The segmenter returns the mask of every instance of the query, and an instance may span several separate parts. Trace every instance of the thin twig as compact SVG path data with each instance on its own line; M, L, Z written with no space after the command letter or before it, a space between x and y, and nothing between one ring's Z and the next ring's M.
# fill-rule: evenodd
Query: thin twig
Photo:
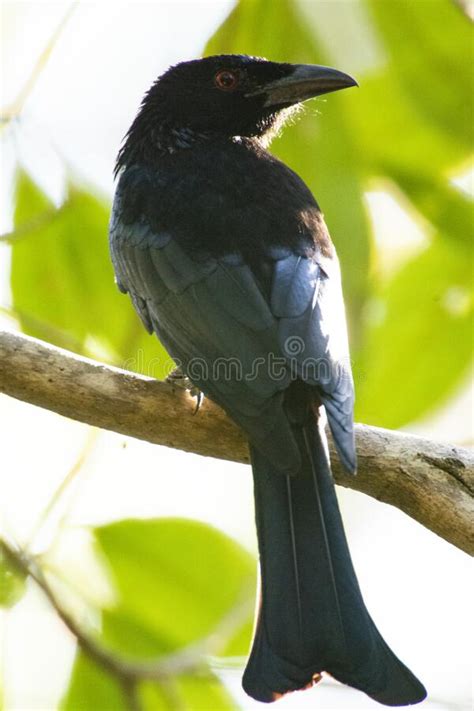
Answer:
M16 99L10 106L2 110L1 123L5 126L14 119L19 117L27 100L32 92L52 53L67 23L78 6L79 2L73 2L69 8L53 33L49 41L36 62L32 72L26 82Z
M137 684L136 680L132 680L128 678L121 680L122 688L125 701L130 711L142 711L142 706L138 691Z
M165 679L159 681L159 687L166 701L167 706L175 711L186 711L186 706L180 693L174 678Z
M65 493L79 473L84 464L90 455L97 440L99 432L96 428L90 428L83 446L78 456L69 471L59 485L52 496L42 513L39 517L24 546L25 550L28 551L32 549L39 534L44 527L54 509L56 509ZM57 527L59 531L64 523L65 515L63 515L60 520Z
M23 223L12 231L0 234L0 242L11 244L18 242L27 237L28 237L31 232L41 228L57 219L63 213L63 206L60 207L48 209L40 213L31 219Z
M245 596L244 600L236 604L207 637L183 649L171 654L148 660L137 660L121 656L104 647L80 627L72 614L64 607L35 560L23 550L4 540L0 540L0 545L8 556L24 574L31 577L41 589L60 618L77 640L79 646L90 658L118 679L120 683L129 685L141 680L165 681L185 673L205 673L204 657L217 649L239 629L253 612L253 604L250 596Z

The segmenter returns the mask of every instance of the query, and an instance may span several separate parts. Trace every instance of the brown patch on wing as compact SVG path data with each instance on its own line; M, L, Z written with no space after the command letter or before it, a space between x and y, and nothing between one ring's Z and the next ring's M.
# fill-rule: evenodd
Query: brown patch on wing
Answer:
M316 206L309 205L299 212L304 232L310 235L314 245L321 254L328 258L333 258L335 254L335 250L322 214Z

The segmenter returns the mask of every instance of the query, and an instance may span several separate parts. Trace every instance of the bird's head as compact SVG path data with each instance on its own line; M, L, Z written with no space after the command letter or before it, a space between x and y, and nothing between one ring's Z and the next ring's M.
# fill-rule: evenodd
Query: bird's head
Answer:
M139 113L128 134L129 138L144 139L150 140L150 134L159 135L159 129L164 128L184 145L196 135L261 137L272 132L288 113L288 109L310 98L356 85L356 81L348 75L333 68L315 65L280 63L243 55L218 55L180 63L169 68L152 86L145 96Z

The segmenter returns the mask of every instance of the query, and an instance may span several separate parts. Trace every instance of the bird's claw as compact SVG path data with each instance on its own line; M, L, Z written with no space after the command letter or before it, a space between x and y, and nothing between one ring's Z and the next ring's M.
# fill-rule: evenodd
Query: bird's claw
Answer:
M178 366L166 377L166 381L174 387L184 390L189 393L192 397L196 399L196 405L192 415L194 415L199 411L204 399L204 393L196 387L185 373Z
M197 414L204 400L204 393L196 388L194 388L195 392L195 394L191 393L196 399L196 403L193 415Z

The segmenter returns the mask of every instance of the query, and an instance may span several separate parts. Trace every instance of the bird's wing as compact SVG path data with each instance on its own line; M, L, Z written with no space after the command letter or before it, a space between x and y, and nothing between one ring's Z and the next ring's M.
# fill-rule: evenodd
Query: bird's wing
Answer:
M110 229L111 254L119 289L128 293L146 328L155 333L176 362L187 374L194 384L218 403L243 427L256 446L267 452L278 468L298 471L300 459L296 443L292 449L291 429L283 409L283 392L290 382L290 375L286 372L278 380L267 376L267 355L278 347L277 323L250 270L237 255L228 255L221 258L197 260L190 257L168 233L157 233L142 223L124 223L120 216L120 203L114 207Z
M296 376L316 387L326 407L330 425L343 461L350 470L354 468L352 429L352 383L344 338L344 313L337 265L295 255L284 249L269 249L267 255L270 293L265 293L251 268L237 253L217 258L196 259L190 256L169 233L155 231L145 222L126 223L121 219L120 204L115 204L110 229L111 253L119 289L128 293L147 330L156 333L165 347L196 385L220 404L246 431L257 447L272 449L272 457L281 469L294 468L299 457L297 449L287 445L293 439L283 407L283 393Z
M354 393L339 265L335 256L330 259L320 254L311 259L292 254L276 262L271 295L272 312L278 320L278 338L280 347L290 363L292 372L305 382L316 387L327 413L329 423L339 455L346 469L353 472L356 466L353 419Z

